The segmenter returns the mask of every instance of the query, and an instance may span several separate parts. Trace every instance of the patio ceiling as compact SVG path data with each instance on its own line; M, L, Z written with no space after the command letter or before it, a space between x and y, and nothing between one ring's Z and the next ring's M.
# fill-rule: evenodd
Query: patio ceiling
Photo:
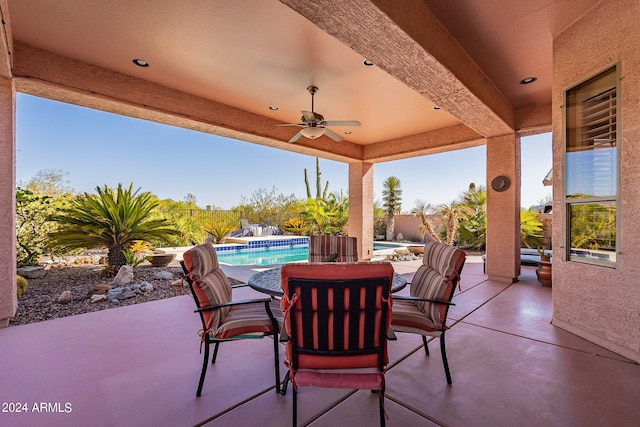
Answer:
M67 0L1 0L0 4L5 30L0 74L14 76L19 91L72 103L199 130L279 148L344 161L385 161L483 144L484 138L514 132L528 133L551 129L552 39L595 4L596 0L531 0L523 3L506 0L460 0L453 2L410 0L399 2L385 0L337 2L330 0L206 0ZM329 120L359 120L362 127L331 127L346 139L337 143L325 136L313 141L302 137L294 144L286 142L299 128L272 125L299 122L302 110L311 110L311 98L306 89L310 85L319 86L314 108ZM131 62L137 57L150 63L142 69ZM538 77L533 84L521 85L520 79ZM366 58L375 66L362 65Z

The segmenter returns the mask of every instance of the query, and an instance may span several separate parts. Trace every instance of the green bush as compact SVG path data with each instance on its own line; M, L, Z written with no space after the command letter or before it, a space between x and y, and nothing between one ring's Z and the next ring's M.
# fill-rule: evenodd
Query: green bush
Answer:
M19 298L23 295L27 288L28 284L28 283L27 279L22 276L18 275L16 276L17 288L17 297Z

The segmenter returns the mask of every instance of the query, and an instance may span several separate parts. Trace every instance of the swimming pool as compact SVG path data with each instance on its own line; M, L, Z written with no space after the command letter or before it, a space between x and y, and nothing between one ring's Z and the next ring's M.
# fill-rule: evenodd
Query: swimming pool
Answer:
M253 249L248 250L244 249L235 251L231 251L217 252L218 262L235 266L244 265L257 265L261 266L294 262L299 261L308 261L308 246L295 246L293 247L285 247Z
M399 248L403 248L406 246L402 245L393 243L381 242L375 241L373 244L373 250L375 251L379 250L394 249Z

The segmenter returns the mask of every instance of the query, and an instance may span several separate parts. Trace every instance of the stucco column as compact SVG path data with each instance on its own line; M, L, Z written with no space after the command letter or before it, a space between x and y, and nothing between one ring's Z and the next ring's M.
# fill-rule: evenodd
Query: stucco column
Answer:
M348 232L349 236L357 237L358 243L358 251L359 259L363 261L370 260L372 256L373 246L373 164L363 162L349 163L349 211Z
M16 285L15 200L15 92L12 80L0 79L0 211L0 327L8 327L9 319L14 316L17 308Z
M520 149L520 139L515 133L487 139L487 178L486 247L486 271L490 280L513 283L520 274L520 206L521 184ZM497 177L506 177L510 181L508 186L503 185L499 192L492 187L492 181Z

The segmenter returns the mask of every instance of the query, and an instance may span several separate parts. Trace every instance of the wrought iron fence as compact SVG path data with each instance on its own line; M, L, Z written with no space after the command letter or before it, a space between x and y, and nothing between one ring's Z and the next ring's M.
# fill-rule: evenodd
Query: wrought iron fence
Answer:
M282 212L252 212L225 210L187 209L162 209L170 216L175 216L186 217L201 225L213 222L221 222L236 223L240 229L240 220L245 219L252 224L257 224L272 225L281 228L283 223L292 218L298 218L302 219L302 213Z

